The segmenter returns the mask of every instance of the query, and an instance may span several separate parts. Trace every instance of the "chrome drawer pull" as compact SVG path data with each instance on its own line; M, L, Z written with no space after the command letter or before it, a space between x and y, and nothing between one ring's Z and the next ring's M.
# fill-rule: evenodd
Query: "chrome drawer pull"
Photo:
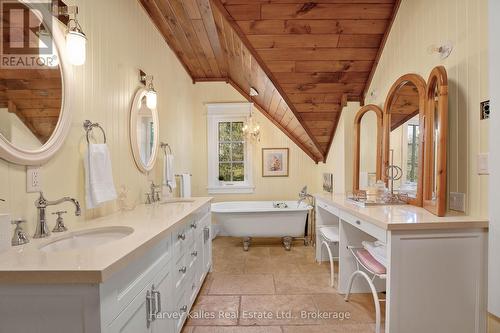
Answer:
M192 256L197 257L198 253L198 251L193 251L191 254Z
M204 243L208 243L207 242L210 238L210 229L209 227L205 227L203 231L204 231Z
M160 291L156 290L155 289L154 284L152 287L152 295L154 298L155 302L155 306L154 308L156 309L155 314L156 315L157 315L161 313L161 295ZM155 318L152 320L156 320L156 317L155 315Z
M150 325L154 319L153 320L152 306L152 302L153 298L151 294L151 291L148 290L146 293L146 304L147 328L151 327L150 326Z
M183 234L178 234L178 239L183 240L187 239L186 238L186 237L185 233L181 233Z
M181 313L183 313L187 312L187 307L188 309L187 305L184 305L184 306L180 308Z
M183 273L184 275L187 271L187 267L185 266L183 266L183 267L179 269L179 272Z
M195 222L191 223L191 227L192 229L196 229L197 228L197 224L198 223Z

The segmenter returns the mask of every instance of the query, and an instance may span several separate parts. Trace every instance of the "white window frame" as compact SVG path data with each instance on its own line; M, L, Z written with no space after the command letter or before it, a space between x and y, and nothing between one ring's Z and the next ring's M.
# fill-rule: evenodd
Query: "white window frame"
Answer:
M213 103L206 104L207 110L208 160L208 194L244 194L253 193L255 189L253 182L252 145L249 141L245 139L244 152L245 156L244 159L245 181L241 182L221 182L218 180L219 164L219 152L218 129L220 122L245 122L253 107L253 103Z

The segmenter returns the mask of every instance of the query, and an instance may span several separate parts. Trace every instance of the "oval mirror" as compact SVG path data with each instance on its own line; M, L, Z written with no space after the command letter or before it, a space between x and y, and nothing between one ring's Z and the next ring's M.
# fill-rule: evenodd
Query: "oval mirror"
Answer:
M408 74L401 77L393 84L386 100L384 111L384 128L383 179L394 192L408 195L410 204L422 206L423 177L423 148L423 125L425 113L425 95L426 85L424 80L417 74Z
M361 190L365 190L375 185L376 181L382 179L382 150L383 112L377 105L366 105L359 110L355 117L354 124L355 128L354 147L354 152L353 191Z
M433 69L429 77L426 97L427 109L427 114L426 119L427 123L425 137L427 144L425 148L425 157L424 208L438 216L444 216L446 212L447 161L448 94L447 72L443 66L438 66Z
M147 107L146 98L147 90L144 88L140 88L135 95L130 112L130 130L131 146L135 162L140 171L146 173L152 170L156 162L157 154L158 153L159 123L158 116L156 108L152 109Z
M59 21L51 15L50 7L45 3L12 2L8 14L4 15L4 35L2 61L0 68L0 157L11 162L25 165L42 164L55 154L63 144L69 130L71 113L69 107L71 102L70 85L64 82L71 82L71 68L63 51L65 47L65 38ZM5 29L6 25L11 29Z

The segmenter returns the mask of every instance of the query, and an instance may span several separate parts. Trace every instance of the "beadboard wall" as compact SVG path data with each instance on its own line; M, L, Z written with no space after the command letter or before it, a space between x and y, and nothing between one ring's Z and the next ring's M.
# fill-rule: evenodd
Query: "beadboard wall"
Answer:
M261 141L252 143L253 176L254 180L255 192L250 194L215 195L215 201L258 200L296 200L302 186L309 185L310 191L316 191L318 165L263 115L258 111L254 109L254 116L261 126ZM193 159L193 194L199 196L208 196L207 187L208 182L207 159L207 111L205 105L207 103L248 102L231 86L224 83L196 83L197 90L195 104L195 115L193 132L196 133L195 152ZM289 177L262 177L262 148L289 148Z
M129 110L135 92L140 85L138 78L139 68L154 76L154 83L159 95L158 107L161 127L160 139L176 147L175 165L177 170L190 170L192 165L193 133L192 135L194 85L182 66L154 26L137 0L80 0L71 2L78 5L80 22L88 38L87 61L84 66L74 68L75 80L72 84L75 97L72 126L68 139L60 152L42 168L42 187L47 198L54 199L69 195L78 198L84 206L85 193L82 155L86 148L82 124L85 118L100 123L106 131L112 159L114 180L118 191L123 184L127 187L129 197L137 202L144 201L144 193L148 190L148 180L160 180L161 162L149 176L139 172L134 163L129 142L128 126ZM25 167L11 164L0 159L0 198L6 199L5 203L0 202L0 213L9 213L14 217L22 217L28 220L27 228L30 235L34 232L36 210L33 203L38 194L26 194L26 176ZM76 218L71 214L66 215L67 223L83 223L87 219L108 214L117 210L116 202L95 210L85 210L82 217ZM70 205L60 206L72 213ZM53 225L53 216L49 215L49 226Z
M382 106L392 83L400 76L406 73L418 73L427 81L431 69L438 65L443 65L447 68L449 83L449 124L448 187L449 191L467 193L467 213L471 215L488 216L488 176L477 176L476 165L476 154L488 152L488 121L481 121L479 110L480 102L489 98L488 81L488 0L402 0L401 5L383 52L367 96L366 102ZM438 45L449 40L455 46L449 58L442 60L434 53L428 52L431 45Z

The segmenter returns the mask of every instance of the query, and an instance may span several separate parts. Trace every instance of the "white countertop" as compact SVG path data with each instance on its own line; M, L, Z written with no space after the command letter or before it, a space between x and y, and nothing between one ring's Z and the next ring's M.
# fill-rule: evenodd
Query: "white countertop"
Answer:
M457 213L448 213L454 215L450 215L443 217L437 217L423 208L410 205L392 205L361 207L353 203L348 201L345 194L336 194L322 193L314 195L316 199L323 201L345 211L350 214L380 227L386 230L414 230L437 229L453 229L476 228L488 228L488 220L484 218L469 216Z
M208 197L192 198L195 202L146 205L137 206L133 211L116 213L108 216L86 221L78 228L70 229L69 232L99 227L118 226L125 226L132 227L135 231L124 238L107 243L96 247L59 252L46 252L39 250L39 247L67 233L52 234L49 238L39 239L32 239L30 234L30 243L20 246L11 248L7 251L0 254L0 283L22 283L45 284L68 283L101 283L117 271L123 268L132 260L140 256L153 246L163 237L178 223L213 199Z

